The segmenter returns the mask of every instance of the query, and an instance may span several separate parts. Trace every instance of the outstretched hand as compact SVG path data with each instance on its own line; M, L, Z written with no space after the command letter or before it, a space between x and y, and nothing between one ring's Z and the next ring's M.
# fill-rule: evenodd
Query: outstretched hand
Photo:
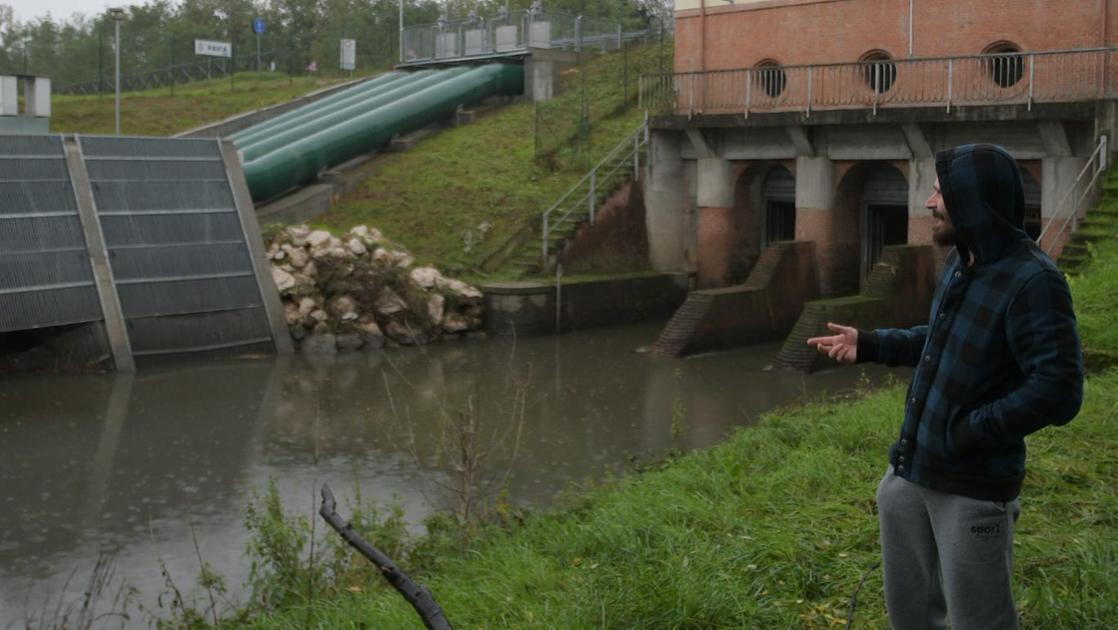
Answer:
M819 352L827 355L831 358L842 363L855 363L857 358L858 331L854 328L828 322L826 327L837 335L821 337L814 337L807 340L807 344L816 346Z

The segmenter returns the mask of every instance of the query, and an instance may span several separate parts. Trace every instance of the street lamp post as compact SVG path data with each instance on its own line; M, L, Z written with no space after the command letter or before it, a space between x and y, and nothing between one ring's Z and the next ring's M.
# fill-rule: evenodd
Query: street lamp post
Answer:
M121 133L120 93L121 95L120 52L120 24L124 17L124 9L119 7L115 7L109 9L112 18L115 24L114 46L115 50L115 135L119 136Z
M399 62L404 63L404 0L399 0Z

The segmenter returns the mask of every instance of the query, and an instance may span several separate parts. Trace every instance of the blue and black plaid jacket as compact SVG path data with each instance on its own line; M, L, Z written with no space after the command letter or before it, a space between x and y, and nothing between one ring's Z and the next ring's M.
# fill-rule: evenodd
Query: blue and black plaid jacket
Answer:
M933 299L929 324L907 329L860 330L857 360L915 367L899 438L889 451L895 473L924 487L983 500L1010 501L1018 495L1025 473L1025 436L1046 426L1067 424L1078 412L1082 398L1083 364L1069 288L1054 264L1023 231L1023 191L1017 163L1003 148L987 145L968 145L937 154L936 165L945 205L956 232L957 246L949 255Z

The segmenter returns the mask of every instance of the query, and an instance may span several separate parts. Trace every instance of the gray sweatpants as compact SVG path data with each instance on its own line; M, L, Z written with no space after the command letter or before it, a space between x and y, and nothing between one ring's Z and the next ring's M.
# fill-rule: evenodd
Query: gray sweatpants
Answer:
M921 630L947 628L948 616L953 630L998 630L1019 628L1010 585L1013 560L1013 529L1020 509L1016 500L1006 503L983 501L927 489L895 475L891 465L877 488L876 498L879 510L885 596L889 617L894 630Z

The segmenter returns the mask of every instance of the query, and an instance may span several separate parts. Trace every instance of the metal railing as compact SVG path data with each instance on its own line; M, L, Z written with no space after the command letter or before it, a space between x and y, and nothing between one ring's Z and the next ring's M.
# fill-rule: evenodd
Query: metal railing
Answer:
M547 269L551 246L560 244L561 240L551 243L556 230L564 226L581 223L584 212L589 223L593 224L598 204L625 182L639 177L642 152L648 145L648 126L646 120L616 146L581 179L542 214L541 221L542 244L541 249L541 269Z
M910 59L885 59L850 63L778 66L768 65L742 69L689 72L641 76L641 106L654 115L740 114L748 118L752 113L803 112L809 117L816 110L870 109L905 107L944 107L949 113L953 107L971 105L1026 104L1030 109L1034 103L1072 102L1113 97L1118 80L1118 48L1089 49Z
M274 61L277 66L276 71L288 71L288 62L271 52L264 52L258 57L255 53L228 58L213 58L202 61L196 61L168 66L147 72L125 75L121 77L121 91L137 91L187 83L228 77L230 73L267 70ZM111 76L103 79L71 84L58 88L57 93L80 95L113 92L115 88Z
M554 12L526 11L512 11L506 16L483 17L479 16L405 28L403 34L404 44L403 63L456 59L526 51L530 48L583 50L588 49L613 50L619 48L624 38L621 24L599 19Z
M1066 213L1055 236L1048 240L1045 252L1051 255L1070 225L1074 233L1074 222L1078 222L1081 212L1089 206L1089 198L1094 195L1100 176L1107 170L1108 152L1108 138L1104 135L1100 137L1098 146L1075 180L1062 197L1053 214L1036 240L1044 248L1045 238L1051 227ZM1066 211L1070 201L1070 212ZM1089 175L1090 179L1083 185Z

